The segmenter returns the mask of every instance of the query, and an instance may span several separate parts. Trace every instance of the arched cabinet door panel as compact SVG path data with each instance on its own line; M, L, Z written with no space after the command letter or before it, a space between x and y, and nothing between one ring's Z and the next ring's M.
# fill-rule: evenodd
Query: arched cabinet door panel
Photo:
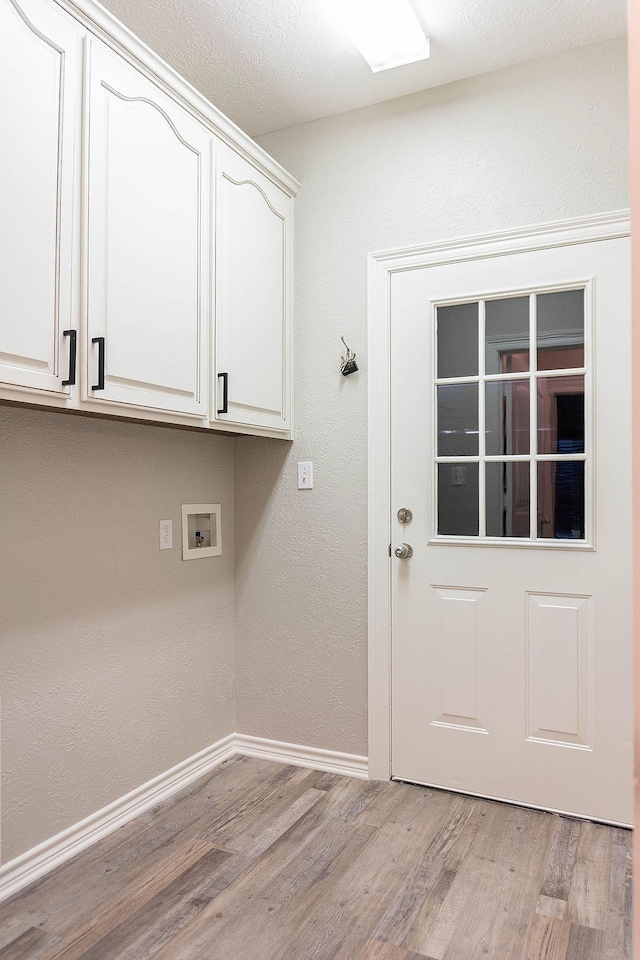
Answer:
M291 430L291 255L292 199L247 161L222 144L217 149L216 240L216 320L215 361L211 419L287 433Z
M80 81L81 30L76 22L48 0L0 0L0 139L0 205L3 227L0 233L0 383L61 396L61 403L69 393L69 361L77 330L72 292L75 149Z
M84 398L112 405L127 405L206 418L208 413L209 273L210 194L212 133L156 86L98 40L90 40L88 166L86 203L88 212L86 380Z

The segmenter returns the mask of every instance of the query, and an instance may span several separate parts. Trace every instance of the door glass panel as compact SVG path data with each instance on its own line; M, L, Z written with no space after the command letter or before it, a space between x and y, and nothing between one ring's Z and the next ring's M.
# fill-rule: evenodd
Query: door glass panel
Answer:
M571 376L567 377L546 377L538 379L538 454L562 454L583 453L585 448L584 385L584 376Z
M478 302L437 307L437 378L448 378L474 376L478 376Z
M478 383L468 384L443 385L437 386L438 448L438 456L478 456Z
M486 454L490 456L511 455L528 455L530 444L530 424L529 379L522 381L491 381L486 383L485 418Z
M549 370L584 367L584 289L545 294L538 294L537 299L537 364L539 370Z
M436 393L437 529L439 535L502 538L558 540L585 539L586 422L585 415L585 292L584 288L547 293L529 292L515 296L437 307L437 372ZM531 477L539 479L539 492L531 494ZM532 319L537 330L537 341L531 339ZM485 343L477 341L481 332Z
M479 536L479 463L466 462L458 464L446 463L439 463L437 467L438 473L438 534L457 536Z
M584 477L585 465L584 461L538 462L538 537L549 539L585 539L585 490Z
M529 371L529 296L486 301L485 308L485 374L525 372Z
M518 462L490 462L486 464L486 488L485 492L486 504L486 535L490 537L511 537L528 538L530 534L530 461Z

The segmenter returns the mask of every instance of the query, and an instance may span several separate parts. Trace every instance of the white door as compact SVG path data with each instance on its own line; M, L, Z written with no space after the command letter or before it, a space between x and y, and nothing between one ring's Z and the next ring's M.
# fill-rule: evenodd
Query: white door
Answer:
M439 265L391 275L392 530L394 552L404 542L414 548L411 558L392 557L392 775L396 778L622 823L632 822L631 478L629 240L614 239ZM414 518L403 525L396 513L409 507Z
M0 205L3 227L0 237L0 383L66 396L75 380L76 319L72 295L72 253L74 209L74 180L77 104L80 87L79 65L81 45L79 26L54 5L42 0L0 0L0 129L3 133L0 154Z
M209 214L212 135L204 126L101 42L90 41L90 69L88 171L86 199L88 211L88 330L84 396L93 400L207 417L208 391L206 372L209 318Z
M215 376L213 385L211 418L245 425L285 431L290 427L289 404L289 385L291 346L289 316L291 301L291 198L248 162L225 146L220 145L217 155L216 240L216 313Z

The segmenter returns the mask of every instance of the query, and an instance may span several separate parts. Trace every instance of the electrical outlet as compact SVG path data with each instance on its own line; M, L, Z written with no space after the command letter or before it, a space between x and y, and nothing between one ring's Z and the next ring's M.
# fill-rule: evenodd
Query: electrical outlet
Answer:
M172 520L160 520L160 549L163 550L172 548Z

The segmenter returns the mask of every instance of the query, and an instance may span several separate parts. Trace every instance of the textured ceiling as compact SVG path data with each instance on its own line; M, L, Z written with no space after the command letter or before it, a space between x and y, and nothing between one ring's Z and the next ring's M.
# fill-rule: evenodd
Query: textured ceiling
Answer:
M251 136L342 112L574 47L622 35L626 27L626 0L411 0L431 42L431 59L373 75L348 38L337 29L323 11L320 0L103 0L107 8Z

